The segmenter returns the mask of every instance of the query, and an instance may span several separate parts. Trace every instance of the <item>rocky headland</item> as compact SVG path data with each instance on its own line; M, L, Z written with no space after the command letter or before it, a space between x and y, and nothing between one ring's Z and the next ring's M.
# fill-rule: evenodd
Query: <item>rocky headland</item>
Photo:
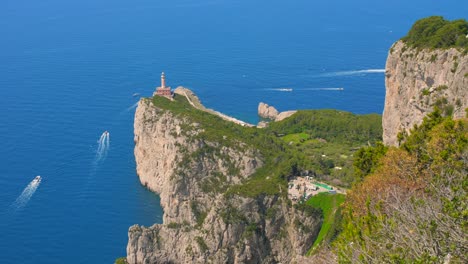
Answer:
M383 140L385 144L394 146L398 145L398 132L407 133L416 125L420 125L427 114L433 111L435 106L439 107L446 114L452 114L454 118L461 118L465 116L465 110L468 106L468 56L462 51L455 48L445 49L429 49L413 48L401 41L397 41L390 49L387 60L385 77L386 89L385 106L383 114Z
M265 165L266 158L263 152L229 133L211 134L210 127L198 121L194 116L216 118L208 112L208 117L201 113L199 102L191 102L193 115L181 113L171 108L183 94L193 93L189 90L180 90L174 103L165 98L141 99L136 110L134 125L135 156L138 176L142 184L160 195L162 207L164 211L163 223L147 227L135 225L128 230L127 263L291 263L305 255L317 236L322 220L319 214L294 207L288 199L281 193L250 195L237 191L231 187L240 184ZM228 122L218 118L216 122Z

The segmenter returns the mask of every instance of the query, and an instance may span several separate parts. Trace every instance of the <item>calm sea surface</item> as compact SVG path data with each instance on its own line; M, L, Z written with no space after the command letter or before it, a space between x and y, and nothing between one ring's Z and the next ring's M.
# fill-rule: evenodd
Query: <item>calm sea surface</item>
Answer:
M360 113L382 113L384 100L384 69L387 52L391 44L405 34L415 20L425 16L439 14L451 19L467 15L468 1L370 1L315 1L305 0L289 1L173 0L169 1L151 0L72 0L0 1L0 249L1 263L112 263L117 257L125 255L128 227L136 223L146 225L162 222L162 214L158 197L141 186L135 173L133 150L133 113L138 97L133 97L134 92L148 97L158 84L161 71L165 71L168 84L174 87L182 85L193 89L207 106L250 122L257 122L256 109L260 100L275 106L280 110L311 108L334 108ZM105 130L110 131L109 141L98 141ZM29 184L37 174L43 176L40 184ZM342 91L322 88L345 88ZM287 87L291 92L281 91Z

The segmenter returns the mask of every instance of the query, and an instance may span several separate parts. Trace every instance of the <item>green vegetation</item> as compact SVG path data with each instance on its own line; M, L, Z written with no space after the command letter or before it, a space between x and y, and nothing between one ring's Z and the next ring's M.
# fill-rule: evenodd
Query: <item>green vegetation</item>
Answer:
M121 257L115 260L115 264L127 264L126 258L125 257Z
M202 252L206 252L209 249L205 242L203 238L199 236L195 237L195 240L199 247Z
M310 135L306 133L296 133L294 134L285 135L283 138L283 140L286 142L292 142L296 144L299 144L305 142L305 141L310 139Z
M416 21L406 36L401 39L411 47L420 48L461 48L466 52L468 49L468 38L466 38L468 31L468 22L464 19L449 21L440 16L432 16ZM435 61L436 58L431 57L431 61Z
M422 95L425 96L431 95L430 94L430 93L429 89L423 89L422 91Z
M402 135L402 144L400 148L390 148L370 171L375 171L364 178L363 182L357 184L348 193L343 210L343 230L334 243L342 263L441 263L450 255L452 263L464 263L468 246L466 239L468 207L467 161L468 153L468 119L454 121L450 116L444 116L442 111L436 107L433 113L428 115L420 126L415 126L409 135Z
M382 131L381 124L381 116L376 114L364 115L355 115L348 112L333 110L308 110L306 111L299 111L291 117L280 122L272 123L266 130L280 136L296 153L300 153L304 158L300 159L298 164L301 169L311 171L318 179L344 187L348 187L355 181L356 177L353 167L353 156L360 147L370 144L372 145L381 140Z
M313 253L314 250L323 243L330 243L337 236L340 231L341 219L341 212L340 206L345 200L345 194L338 194L321 193L310 198L306 203L309 206L313 208L319 209L322 211L323 219L322 225L317 238L308 253L309 254Z
M375 146L365 147L358 150L355 156L353 164L354 168L356 181L360 181L366 176L374 172L379 165L380 159L384 156L388 149L388 147L384 146L382 142L378 142Z
M190 169L190 164L196 164L204 159L223 160L229 168L229 174L237 175L239 170L230 158L222 153L218 144L241 151L253 150L257 157L262 158L264 165L240 184L233 186L228 186L226 175L218 171L213 171L199 183L202 190L207 193L221 193L241 195L251 197L279 194L286 195L287 189L287 177L307 171L322 180L329 181L342 186L349 186L354 180L354 171L352 167L352 154L363 145L372 144L382 139L381 118L378 114L364 115L355 115L344 111L328 110L315 110L299 111L291 117L279 122L271 123L270 127L263 129L252 127L243 127L224 120L215 115L193 108L185 97L176 94L173 101L157 96L152 98L154 105L158 108L170 111L177 116L187 121L183 128L183 133L189 133L194 130L200 131L197 135L189 135L190 140L202 142L203 147L193 153L181 148L182 158L176 174L185 177L185 170ZM204 217L197 217L198 221L203 222Z
M263 158L266 165L261 168L248 179L241 184L231 187L226 192L253 197L263 194L277 194L282 193L284 196L287 189L287 177L296 172L297 167L294 161L294 153L286 147L282 140L270 133L265 133L265 131L254 127L243 127L230 122L226 121L215 115L193 108L189 103L185 97L176 94L173 101L168 100L167 98L156 96L152 99L155 106L162 109L169 110L174 114L187 121L187 123L198 125L197 129L201 132L196 135L191 135L190 140L205 142L205 147L210 143L221 143L223 147L227 147L243 151L250 149L259 152L258 156ZM220 151L220 147L212 146L199 151L196 153L185 153L178 171L180 175L184 174L182 169L190 164L190 162L204 158L219 159ZM214 190L224 192L223 186L226 185L225 178L219 176L219 172L213 172L213 177L217 177L217 179L205 180L199 184L205 184L202 188L207 191ZM185 133L192 131L195 128L187 127ZM233 169L230 173L239 173L231 163ZM222 160L229 162L229 157L222 157ZM238 144L242 142L246 144Z
M177 229L181 227L181 224L174 222L170 222L167 226L169 227L167 228L176 229Z
M352 142L366 144L369 140L376 141L381 137L382 130L380 125L381 119L380 115L375 114L365 115L356 115L348 112L335 110L308 110L306 111L299 111L289 118L279 122L271 123L267 129L277 134L285 134L306 133L312 138L318 138L337 143L347 143Z
M191 201L190 204L193 215L194 215L197 222L197 227L201 227L202 226L207 215L207 212L201 210L199 207L198 203L195 201Z

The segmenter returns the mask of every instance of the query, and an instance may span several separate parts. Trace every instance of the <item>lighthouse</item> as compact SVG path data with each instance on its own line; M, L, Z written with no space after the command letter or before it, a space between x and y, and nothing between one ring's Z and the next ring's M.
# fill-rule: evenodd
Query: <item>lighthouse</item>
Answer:
M173 95L170 87L166 86L166 81L165 74L163 71L161 74L161 86L156 88L156 90L153 95L156 95L166 97L170 99L172 99Z
M165 88L165 76L164 72L162 72L161 77L161 88Z

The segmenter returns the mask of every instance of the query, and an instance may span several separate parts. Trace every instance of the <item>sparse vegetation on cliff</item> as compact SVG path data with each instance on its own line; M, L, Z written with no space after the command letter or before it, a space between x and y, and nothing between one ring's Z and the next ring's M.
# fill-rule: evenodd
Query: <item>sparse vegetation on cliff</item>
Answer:
M409 46L417 48L460 48L468 51L468 22L464 19L449 21L440 16L433 16L417 20L406 36L401 39ZM435 61L435 58L431 58L431 61Z
M231 162L229 157L224 157L215 145L221 143L223 147L238 148L252 148L258 150L260 155L265 161L263 166L241 184L228 187L226 181L221 172L213 172L211 176L200 182L202 189L207 192L224 192L252 197L260 195L286 194L288 177L307 171L324 180L330 181L335 179L339 185L348 186L355 180L352 164L354 151L367 144L373 144L381 139L381 117L375 114L367 115L355 115L347 112L334 110L313 110L299 111L291 117L279 122L274 122L266 129L260 129L252 127L243 127L224 120L214 115L193 108L185 98L176 94L173 101L160 97L154 97L153 102L156 107L165 109L189 119L191 124L195 123L202 132L195 136L190 136L191 140L200 140L217 144L206 144L195 153L185 153L179 169L182 175L183 167L198 159L202 159L208 155L212 155L226 162ZM228 173L239 173L234 169Z
M463 263L468 251L468 244L466 237L468 198L467 200L468 119L455 121L449 116L444 117L438 109L426 118L423 123L412 130L410 135L405 138L402 147L389 149L387 153L383 155L373 173L365 177L363 182L355 186L348 194L344 209L344 228L336 245L343 263L352 263L357 261L365 263L441 263L451 258L451 263Z

